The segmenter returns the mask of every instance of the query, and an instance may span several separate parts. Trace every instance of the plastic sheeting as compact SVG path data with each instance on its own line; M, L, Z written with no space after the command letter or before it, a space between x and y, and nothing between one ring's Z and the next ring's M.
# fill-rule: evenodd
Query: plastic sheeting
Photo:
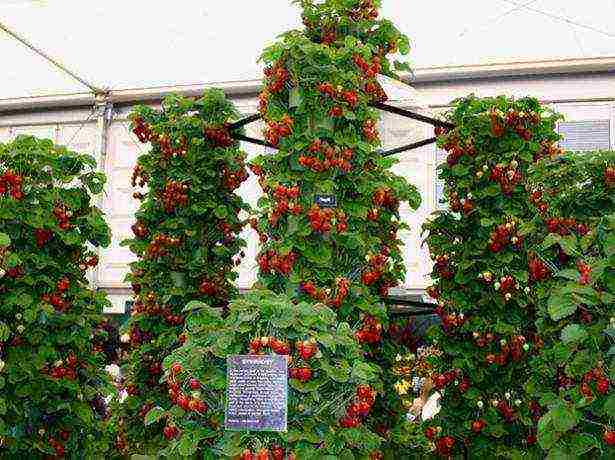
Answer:
M288 0L182 0L173 2L144 0L77 1L73 0L1 0L0 5L0 20L61 61L81 76L99 86L120 89L257 79L261 74L257 58L264 46L274 40L278 33L299 25L298 9ZM399 0L383 0L383 15L389 18L411 37L414 49L409 59L413 66L474 64L498 61L511 61L615 55L615 38L517 7L507 0L476 0L469 2L442 0L435 2ZM81 84L64 75L6 34L0 33L0 55L2 71L0 78L0 99L88 91ZM604 0L592 2L562 2L558 0L514 1L615 34L615 2Z

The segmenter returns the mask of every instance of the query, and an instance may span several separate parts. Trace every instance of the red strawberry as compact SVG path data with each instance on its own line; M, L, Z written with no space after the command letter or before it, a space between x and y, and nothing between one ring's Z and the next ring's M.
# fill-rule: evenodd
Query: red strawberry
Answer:
M245 449L242 453L240 457L240 460L255 460L254 454L248 449Z
M602 378L598 380L597 385L597 391L601 394L605 395L608 393L609 389L609 382L606 378Z
M182 372L182 367L180 363L174 362L171 367L171 372L176 375Z
M284 458L284 450L282 447L274 445L271 450L272 454L273 460L283 460Z
M615 431L610 430L606 430L603 435L603 439L605 443L609 446L615 446Z
M256 456L255 460L271 460L271 458L269 450L265 448L262 448L256 455Z
M482 432L482 431L486 425L486 423L485 421L481 419L482 420L477 420L473 421L471 426L472 430L473 431L478 434Z

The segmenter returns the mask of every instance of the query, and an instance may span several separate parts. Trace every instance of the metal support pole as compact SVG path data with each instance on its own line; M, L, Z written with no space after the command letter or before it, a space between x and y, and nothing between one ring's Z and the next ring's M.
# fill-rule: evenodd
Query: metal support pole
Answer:
M242 127L248 124L258 120L261 119L261 115L258 113L256 113L240 120L234 123L228 125L228 129L231 131Z
M113 105L110 101L109 94L105 95L100 95L96 97L97 123L95 149L94 154L97 161L97 170L105 174L106 168L106 163L108 143L109 129L114 116ZM93 288L97 286L101 277L100 274L102 268L100 264L93 273L91 281ZM97 199L97 206L103 211L104 199L104 190ZM100 260L101 248L97 247L95 251Z
M411 150L434 143L438 140L434 137L420 141L410 144L389 150L381 152L380 151L380 155L384 157Z
M277 149L279 148L270 143L263 140L252 138L235 132L231 132L231 137L237 140L243 141L263 146L268 147L273 149Z
M396 107L386 104L379 102L372 102L371 106L378 109L399 115L404 117L409 118L436 126L451 129L455 127L455 125L451 123L420 114L404 109Z

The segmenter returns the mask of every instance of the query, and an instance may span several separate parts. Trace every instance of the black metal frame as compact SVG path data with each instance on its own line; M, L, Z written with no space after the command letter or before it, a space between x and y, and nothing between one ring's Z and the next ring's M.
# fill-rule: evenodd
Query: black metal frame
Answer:
M369 105L375 108L407 118L412 119L439 127L450 129L454 128L453 124L448 122L424 115L404 109L380 102L374 102ZM261 114L257 113L248 116L238 121L228 125L231 135L234 139L275 149L279 148L264 140L253 138L235 131L262 118ZM377 152L384 157L394 155L425 146L436 142L436 137L426 139L416 142L384 151Z
M391 313L397 316L410 316L410 317L436 314L434 304L430 303L410 300L394 296L388 296L382 298L385 304L406 307L413 307L413 309L399 309ZM375 108L404 117L447 129L451 129L455 126L448 122L380 102L374 102L369 105ZM251 123L262 119L261 114L257 113L248 116L227 126L230 132L231 137L237 140L271 148L277 149L279 148L264 140L250 137L237 132L237 130ZM412 150L436 142L436 137L426 139L384 151L377 152L384 157Z

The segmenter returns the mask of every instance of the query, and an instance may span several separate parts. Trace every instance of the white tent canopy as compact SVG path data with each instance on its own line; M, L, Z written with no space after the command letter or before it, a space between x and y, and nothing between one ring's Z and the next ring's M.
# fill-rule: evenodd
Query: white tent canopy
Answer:
M0 3L0 22L22 35L83 78L101 87L120 89L252 80L260 77L260 68L256 61L261 50L281 32L299 25L298 9L288 0L247 1L243 0L184 0L173 2L156 2L149 0L107 0L103 2L64 0L5 0ZM412 40L414 47L410 60L413 66L460 64L476 64L488 62L528 60L615 55L615 1L597 0L589 3L554 0L476 0L470 3L451 0L413 2L398 0L383 0L383 15L394 21ZM0 87L0 99L75 93L89 91L86 87L61 72L8 35L0 32L0 55L4 72Z

